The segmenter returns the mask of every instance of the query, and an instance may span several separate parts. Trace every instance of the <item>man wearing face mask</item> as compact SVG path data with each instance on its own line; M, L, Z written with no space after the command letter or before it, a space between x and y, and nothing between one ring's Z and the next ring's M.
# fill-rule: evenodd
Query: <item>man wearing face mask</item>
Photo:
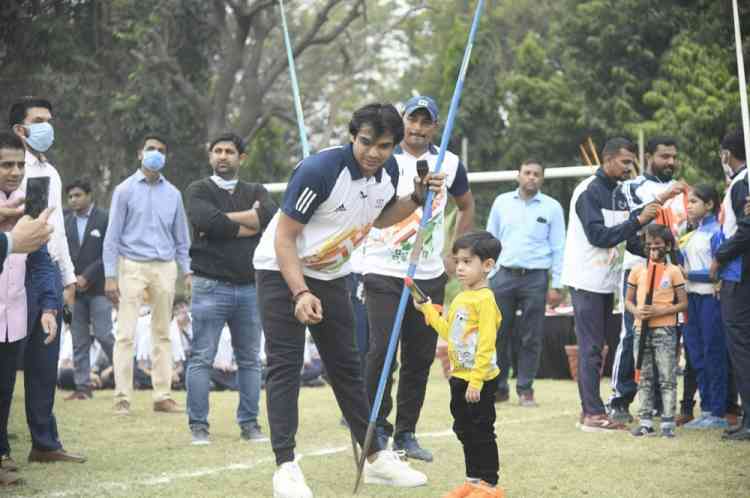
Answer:
M637 238L637 232L656 217L658 204L647 204L642 210L630 211L625 197L618 188L618 182L627 180L634 165L636 148L632 142L621 137L608 140L602 151L603 163L593 176L581 182L574 191L570 205L570 217L564 253L562 283L570 287L575 316L575 330L578 346L578 362L577 381L581 400L582 412L578 425L584 432L609 432L626 428L623 424L608 417L600 395L600 375L607 317L612 314L615 293L620 289L622 264L621 247L623 243Z
M681 195L687 186L673 178L679 170L678 147L676 138L665 136L656 136L648 141L646 148L646 167L644 173L632 180L626 181L620 188L627 201L628 209L632 211L648 203L655 201L671 211L674 226L669 227L676 235L686 220L685 200ZM632 314L623 309L623 319L620 340L615 356L611 381L613 392L609 401L610 417L617 422L628 423L633 420L629 412L629 405L633 402L637 389L634 374L635 370L633 349L634 321ZM622 296L627 292L627 281L631 268L646 262L643 256L626 251L623 263L624 274ZM691 400L683 400L682 413L692 412L692 406L685 406Z
M166 163L167 142L158 135L150 134L145 137L138 155L142 167L116 187L111 201L109 221L103 247L106 296L119 308L113 359L115 375L115 413L121 415L129 415L133 381L134 338L139 311L145 290L149 293L152 311L151 331L152 337L153 411L175 413L182 412L171 397L172 362L169 330L178 266L185 276L185 291L190 294L192 273L188 251L190 246L189 231L181 194L160 172Z
M54 139L54 131L50 122L52 118L52 104L46 99L25 97L12 104L9 114L9 124L12 130L23 142L25 149L26 174L19 190L25 192L28 178L49 177L48 207L54 208L49 220L55 228L48 246L49 254L54 263L58 296L62 297L57 315L62 317L62 303L72 306L74 302L76 277L67 242L63 213L61 178L56 170L49 162L45 154L52 146ZM58 436L57 424L53 411L57 376L56 367L58 363L62 319L57 321L58 328L55 340L46 346L42 341L28 341L24 351L24 358L27 418L32 439L32 451L28 460L41 462L62 461L84 462L85 458L64 452Z
M261 375L260 348L260 323L252 259L262 231L276 212L277 207L261 184L238 180L240 164L246 158L244 141L234 133L224 133L211 140L209 147L209 162L214 174L189 185L186 195L189 219L193 230L193 241L190 251L192 268L194 272L192 303L193 329L192 354L186 377L189 425L194 445L209 444L209 383L214 361L225 324L229 327L237 365L239 385L239 401L237 420L243 440L254 441L264 438L258 422Z

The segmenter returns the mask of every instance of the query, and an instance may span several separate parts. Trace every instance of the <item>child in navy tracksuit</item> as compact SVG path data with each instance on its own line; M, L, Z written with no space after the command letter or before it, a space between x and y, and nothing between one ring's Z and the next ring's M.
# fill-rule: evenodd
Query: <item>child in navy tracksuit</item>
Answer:
M709 274L712 258L711 243L718 235L721 229L716 217L719 204L718 192L711 185L702 184L694 187L688 198L687 210L690 223L695 229L681 238L680 246L687 278L688 306L688 320L684 330L684 341L697 377L701 400L701 416L685 425L685 429L703 429L724 428L728 426L725 417L727 405L727 363L728 359L720 310L720 303L715 294L714 284Z

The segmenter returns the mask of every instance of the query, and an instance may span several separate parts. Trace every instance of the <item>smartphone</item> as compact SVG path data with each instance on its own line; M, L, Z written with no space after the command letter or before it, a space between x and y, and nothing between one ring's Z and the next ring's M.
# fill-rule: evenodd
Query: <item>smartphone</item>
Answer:
M25 196L25 213L33 218L37 218L48 206L49 198L49 191L50 177L35 177L27 179L27 184Z

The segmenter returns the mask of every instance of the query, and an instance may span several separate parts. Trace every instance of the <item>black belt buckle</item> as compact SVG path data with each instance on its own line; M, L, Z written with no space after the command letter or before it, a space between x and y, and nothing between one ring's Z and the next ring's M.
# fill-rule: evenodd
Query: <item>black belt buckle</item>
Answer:
M501 267L505 270L508 271L514 276L523 276L530 272L531 271L530 269L522 268L514 267L516 268L510 267Z

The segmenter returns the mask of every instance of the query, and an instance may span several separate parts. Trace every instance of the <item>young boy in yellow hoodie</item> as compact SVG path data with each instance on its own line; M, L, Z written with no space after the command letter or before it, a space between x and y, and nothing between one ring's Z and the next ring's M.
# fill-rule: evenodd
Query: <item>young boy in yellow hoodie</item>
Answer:
M453 430L463 445L466 467L466 481L443 498L503 498L503 489L497 486L499 466L498 450L494 428L495 417L494 395L496 388L495 379L499 373L496 360L496 338L501 320L501 314L487 279L501 251L501 243L488 232L478 231L466 234L455 241L451 251L456 263L456 275L462 286L462 291L452 301L446 321L428 299L421 301L415 295L415 307L425 315L427 321L448 344L448 353L452 369L450 381L451 395L450 409L454 419Z

